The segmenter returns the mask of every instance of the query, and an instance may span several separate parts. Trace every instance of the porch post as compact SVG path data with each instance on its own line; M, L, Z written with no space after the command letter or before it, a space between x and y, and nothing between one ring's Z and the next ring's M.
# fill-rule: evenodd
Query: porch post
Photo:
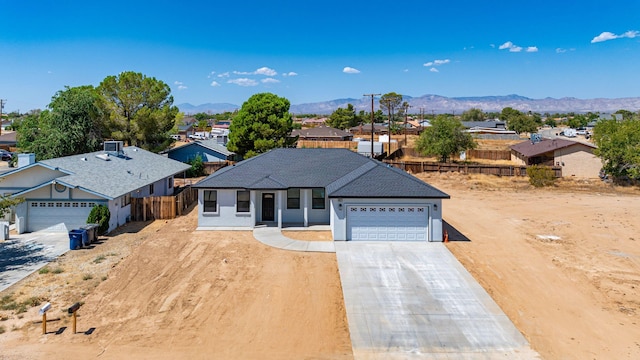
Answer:
M301 190L303 203L303 226L307 228L309 223L308 218L308 195L310 191L309 189L303 189L305 190Z
M283 201L282 200L284 192L282 191L278 191L277 194L277 208L278 224L278 228L281 229L282 227L282 205Z

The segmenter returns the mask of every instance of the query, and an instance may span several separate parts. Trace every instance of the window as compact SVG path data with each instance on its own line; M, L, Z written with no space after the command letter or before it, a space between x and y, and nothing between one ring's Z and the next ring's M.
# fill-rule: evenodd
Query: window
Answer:
M203 211L213 213L217 212L217 191L215 190L205 190L204 193L204 207Z
M300 209L300 189L298 188L292 188L287 190L287 209Z
M250 191L242 190L238 190L237 193L237 212L249 212L250 210Z
M149 187L149 194L151 194L149 195L154 194L154 184L150 184Z
M325 209L325 190L322 188L316 188L312 189L312 209Z
M127 194L123 196L121 200L121 207L124 207L130 204L131 202L131 194Z
M174 178L172 177L168 179L168 187L169 189L173 188L174 182Z

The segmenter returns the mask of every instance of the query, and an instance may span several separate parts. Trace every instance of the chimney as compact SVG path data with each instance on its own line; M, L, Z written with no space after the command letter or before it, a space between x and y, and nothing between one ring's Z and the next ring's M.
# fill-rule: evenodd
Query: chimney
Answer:
M21 168L35 163L35 154L33 153L28 153L26 154L18 154L17 168Z

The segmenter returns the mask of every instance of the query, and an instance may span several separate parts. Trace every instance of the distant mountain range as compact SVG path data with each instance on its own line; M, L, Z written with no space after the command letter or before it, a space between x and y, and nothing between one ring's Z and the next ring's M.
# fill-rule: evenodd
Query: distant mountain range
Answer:
M461 113L471 108L479 108L486 112L499 112L507 106L524 112L551 113L565 113L569 112L582 113L591 112L612 113L621 109L632 111L640 111L640 97L580 99L569 97L556 99L548 97L543 99L533 99L513 94L504 96L460 97L447 97L436 95L426 95L419 97L404 96L404 101L408 102L411 107L409 113L419 114L422 110L426 113ZM339 107L346 108L348 104L352 104L357 111L363 110L370 111L371 107L370 99L364 98L353 98L339 99L321 102L291 105L290 111L295 114L330 114ZM195 106L187 103L176 105L184 114L193 114L202 112L209 113L220 113L239 109L239 105L224 103L209 103ZM376 98L373 103L375 112L380 108Z

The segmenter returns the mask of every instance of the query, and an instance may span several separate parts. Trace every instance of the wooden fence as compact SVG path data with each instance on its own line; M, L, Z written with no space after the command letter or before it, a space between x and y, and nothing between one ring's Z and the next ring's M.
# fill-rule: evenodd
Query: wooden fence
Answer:
M474 159L483 159L496 161L497 160L511 160L511 152L507 150L470 150L466 152L467 160Z
M482 174L502 176L527 176L526 170L528 166L501 165L467 164L428 162L406 161L384 161L388 164L411 173L432 172L460 172L464 174ZM554 176L558 178L562 177L562 167L550 167L554 172Z
M188 186L176 195L172 196L163 196L139 198L131 198L131 221L142 221L164 219L172 219L184 214L186 209L197 200L197 190Z
M298 140L297 145L298 148L344 148L349 149L353 151L357 151L359 141L325 141L303 140ZM393 139L397 141L391 143L391 153L393 153L404 145L404 139ZM388 142L383 142L382 145L385 152L388 150L389 144ZM365 141L370 141L370 139L366 139Z
M204 171L206 175L209 175L219 170L224 167L231 165L232 165L236 162L233 161L227 161L229 160L222 162L205 162L203 163L204 167Z

